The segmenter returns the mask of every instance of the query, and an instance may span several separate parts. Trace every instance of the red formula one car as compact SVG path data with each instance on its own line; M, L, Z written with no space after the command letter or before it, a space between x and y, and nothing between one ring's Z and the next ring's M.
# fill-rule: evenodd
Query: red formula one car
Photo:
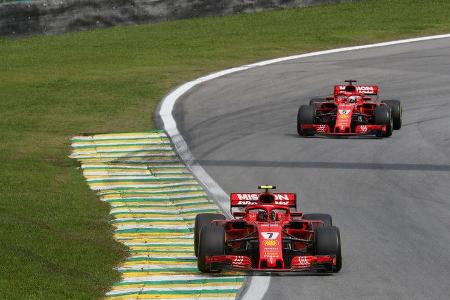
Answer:
M315 98L311 99L309 105L302 105L299 109L297 119L297 131L300 136L311 136L316 134L349 136L354 135L375 135L379 137L388 137L392 135L393 130L400 130L402 123L402 107L399 100L385 100L381 101L377 98L369 97L378 95L379 86L368 86L354 85L355 80L346 80L347 85L336 85L334 88L334 95L324 98Z
M231 193L231 205L232 219L227 219L221 214L200 214L196 216L194 243L195 253L198 258L198 269L204 273L219 272L225 269L236 269L252 271L280 272L284 271L297 272L311 271L328 272L339 272L342 265L340 237L339 229L332 225L332 219L330 215L324 214L306 214L296 211L296 193L273 193L269 191L274 186L260 186L264 191L257 193ZM235 212L236 207L241 210Z

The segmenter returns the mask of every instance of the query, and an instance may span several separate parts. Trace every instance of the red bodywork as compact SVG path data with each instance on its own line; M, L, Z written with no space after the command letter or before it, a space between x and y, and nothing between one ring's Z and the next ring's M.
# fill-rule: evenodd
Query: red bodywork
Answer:
M332 96L327 97L325 102L321 102L315 103L316 115L316 122L313 124L298 124L300 130L308 131L314 134L350 136L353 135L384 135L386 132L386 125L378 125L373 123L374 119L374 112L377 106L386 104L369 96L378 96L379 86L365 86L348 84L350 85L336 85Z
M214 270L214 264L219 264L223 267L227 266L232 269L237 269L251 271L321 271L331 271L336 264L336 257L327 255L315 255L314 244L314 227L323 226L323 222L319 220L302 220L303 212L295 212L296 206L296 194L290 193L231 193L231 209L234 219L224 221L220 220L212 221L223 223L225 228L225 238L227 247L225 255L207 256L205 260ZM234 208L241 208L241 211L233 211ZM263 214L267 218L262 218Z

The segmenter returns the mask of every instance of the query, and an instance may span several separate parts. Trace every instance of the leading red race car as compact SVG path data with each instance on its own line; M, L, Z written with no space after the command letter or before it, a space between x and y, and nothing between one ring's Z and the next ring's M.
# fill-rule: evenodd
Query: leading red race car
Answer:
M378 96L379 86L370 86L354 85L355 80L346 80L347 85L335 85L333 95L325 98L315 98L311 99L309 105L302 105L299 109L297 119L297 131L300 136L311 136L316 134L325 135L339 135L343 136L360 135L375 135L379 137L388 137L392 135L393 130L400 130L402 123L402 107L399 100L381 100L369 96Z
M339 229L332 225L332 217L327 214L306 214L296 211L296 193L273 193L269 191L275 186L259 186L264 191L257 193L231 193L231 205L232 219L227 219L221 214L197 214L195 221L195 228L194 243L195 253L198 258L198 269L203 273L219 272L225 269L235 269L255 271L280 272L284 271L299 272L311 271L326 272L339 272L342 265L340 237Z

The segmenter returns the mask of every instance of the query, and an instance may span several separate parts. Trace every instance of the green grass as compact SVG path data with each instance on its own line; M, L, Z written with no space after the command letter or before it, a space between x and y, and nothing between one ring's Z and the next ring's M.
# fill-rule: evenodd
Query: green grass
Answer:
M348 45L362 44L408 37L450 32L450 0L412 1L371 0L361 2L216 18L198 19L148 25L119 27L53 36L42 36L17 39L0 38L0 159L2 163L0 177L0 294L2 299L42 299L91 298L100 297L119 276L113 269L126 255L124 248L112 240L107 205L100 203L87 187L74 160L69 159L69 138L74 134L86 132L125 132L149 130L153 128L152 115L157 103L168 90L185 81L212 71L269 58Z

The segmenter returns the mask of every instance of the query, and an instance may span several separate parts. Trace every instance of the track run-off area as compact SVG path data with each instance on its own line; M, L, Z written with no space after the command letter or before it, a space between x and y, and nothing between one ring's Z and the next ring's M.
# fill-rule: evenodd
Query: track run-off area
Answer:
M343 246L343 267L340 273L332 275L264 275L252 277L242 298L254 299L447 299L450 274L450 100L450 35L431 37L325 51L274 60L223 71L189 82L170 93L162 102L159 113L163 124L181 156L214 197L222 209L228 208L227 192L256 190L257 184L274 184L282 191L298 193L303 211L330 213L336 225L340 227ZM296 116L299 105L308 103L311 97L331 94L333 85L342 82L346 79L357 79L359 83L380 85L382 99L401 99L403 106L403 128L388 139L368 138L337 139L333 138L299 138L296 132Z

